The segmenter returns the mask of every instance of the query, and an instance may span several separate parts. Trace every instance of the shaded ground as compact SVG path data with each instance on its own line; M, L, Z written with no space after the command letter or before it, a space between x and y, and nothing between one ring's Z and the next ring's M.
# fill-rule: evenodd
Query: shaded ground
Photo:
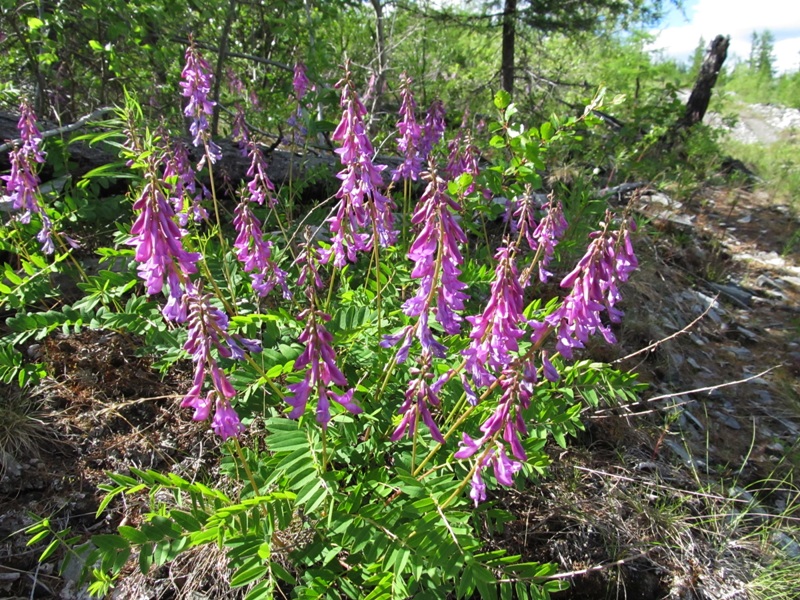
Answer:
M673 208L682 219L658 218L653 222L663 231L637 241L642 268L626 289L626 325L614 350L598 348L596 358L636 370L651 387L639 404L586 412L587 432L567 451L553 448L554 465L548 480L523 492L512 491L497 500L518 516L504 531L486 542L512 548L532 560L558 562L574 586L562 598L747 598L756 569L777 546L757 540L761 526L790 511L798 500L787 474L800 462L797 439L800 428L800 245L795 242L799 225L788 209L770 206L769 199L758 194L711 189L687 205ZM186 473L211 472L218 442L178 406L180 394L189 387L189 373L177 368L168 382L153 374L149 359L137 356L137 339L107 332L90 330L66 338L57 333L26 351L46 363L51 374L34 392L41 404L39 433L47 440L39 453L10 463L0 483L0 597L78 597L75 588L55 576L56 559L37 567L36 557L42 548L28 549L18 531L31 522L29 514L48 515L79 533L96 533L137 517L136 499L132 497L122 513L95 520L104 473L131 465ZM187 583L175 584L173 574L161 572L161 582L138 588L143 597L190 597ZM778 545L800 553L790 526ZM194 589L212 590L209 578L193 583ZM205 562L221 565L220 557L204 557Z

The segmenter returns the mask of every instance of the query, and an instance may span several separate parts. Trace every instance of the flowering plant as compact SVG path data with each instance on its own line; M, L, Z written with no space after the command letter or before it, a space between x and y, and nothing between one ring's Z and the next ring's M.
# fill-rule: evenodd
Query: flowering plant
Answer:
M81 552L93 569L93 592L106 593L134 550L143 573L193 547L217 541L229 551L232 587L249 586L248 598L269 597L290 588L304 596L386 597L511 594L512 585L543 597L564 585L548 578L557 568L486 548L476 523L484 518L493 528L506 517L492 504L508 487L533 485L549 462L543 446L551 438L561 445L580 428L581 400L570 386L592 368L576 360L594 335L614 344L614 326L621 318L621 286L637 266L627 214L598 214L599 227L580 243L585 253L574 266L561 244L571 233L570 213L559 197L535 195L549 142L538 129L512 128L513 106L501 93L495 100L499 120L488 127L494 135L482 151L480 135L466 132L450 140L447 164L440 164L445 111L438 101L419 122L411 78L402 77L398 148L403 155L399 168L385 177L368 134L367 115L348 64L338 86L342 116L332 136L342 167L336 205L328 216L311 210L316 230L295 231L277 219L282 193L269 178L269 160L249 133L242 113L234 117L237 135L251 162L229 221L222 218L211 168L220 156L208 133L210 70L195 47L189 46L182 83L193 139L208 157L193 169L181 145L143 134L133 105L124 111L126 159L141 175L130 228L121 245L133 247L133 283L99 310L96 322L122 324L149 340L156 339L193 364L193 379L180 404L192 420L207 421L223 452L223 472L240 483L234 494L180 477L132 468L129 474L112 474L102 511L119 495L149 489L151 506L139 527L121 526L118 535L93 536ZM490 235L487 225L477 237L475 223L505 201L508 220ZM409 218L396 228L392 185L402 179ZM297 100L310 86L304 68L297 66L292 83ZM543 297L543 283L559 276L561 293ZM147 311L148 319L122 319L124 311ZM293 532L301 539L289 549L278 541ZM209 174L209 193L199 192L202 172ZM415 201L411 181L427 183ZM172 490L175 502L154 492ZM125 310L118 300L130 292Z

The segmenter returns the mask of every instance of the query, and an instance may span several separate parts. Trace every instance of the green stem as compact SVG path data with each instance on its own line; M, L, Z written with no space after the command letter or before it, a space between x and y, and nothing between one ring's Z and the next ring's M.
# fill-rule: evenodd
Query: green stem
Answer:
M259 489L255 481L255 479L249 467L249 465L245 457L241 446L238 438L234 437L234 447L236 451L252 487L254 496L259 496Z

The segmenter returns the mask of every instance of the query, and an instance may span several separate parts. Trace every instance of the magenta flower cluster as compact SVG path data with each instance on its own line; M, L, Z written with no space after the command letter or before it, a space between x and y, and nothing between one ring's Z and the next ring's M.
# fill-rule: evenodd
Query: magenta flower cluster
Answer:
M252 162L248 174L251 178L245 193L235 211L233 223L237 234L234 244L237 257L246 272L250 274L252 287L258 296L265 297L277 284L281 287L284 298L292 298L286 282L287 274L277 264L272 257L273 243L265 238L259 219L254 215L252 204L275 206L274 186L266 174L266 164L263 154L253 141L249 143Z
M526 193L512 201L511 206L512 212L511 229L513 233L518 234L520 240L524 238L527 242L530 249L536 252L535 262L538 268L539 278L542 283L546 282L553 274L547 269L553 258L556 246L568 229L568 224L563 212L563 207L560 201L551 196L541 209L545 214L537 224L535 217L537 210L534 194ZM526 269L522 278L523 285L528 285L532 269Z
M431 152L434 146L441 141L446 127L444 104L439 100L435 100L431 105L427 113L422 129L422 133L419 150L419 154L423 162L428 160Z
M298 316L298 320L307 324L298 340L305 344L305 348L294 364L294 371L306 370L303 379L288 386L290 393L284 399L292 408L289 417L295 419L303 415L310 398L314 395L316 399L316 419L323 429L327 428L331 418L330 409L331 399L353 414L360 414L362 410L353 399L354 390L351 388L342 393L334 392L330 387L334 385L342 389L347 387L347 380L336 364L336 355L331 345L333 338L324 325L331 319L330 315L315 308L316 289L323 287L318 271L318 257L316 249L307 241L305 249L297 261L302 264L299 285L306 286L306 296L313 306L302 311Z
M343 116L331 137L342 146L336 150L344 169L336 176L343 181L335 197L339 200L333 217L329 218L330 230L332 234L331 248L322 253L322 260L326 263L332 258L335 266L342 267L348 262L356 262L358 252L370 251L375 243L385 247L395 242L397 232L394 228L392 212L395 206L392 200L383 194L382 166L375 165L373 161L374 149L367 135L364 119L366 110L353 85L350 70L346 68L345 77L336 85L342 89L341 102Z
M9 175L1 176L5 183L5 201L9 203L12 211L22 213L15 216L18 221L25 224L29 223L32 215L37 214L41 221L41 228L36 238L42 244L42 251L46 254L52 254L55 250L52 238L52 223L39 199L39 179L34 163L45 163L45 155L41 149L42 137L36 125L36 118L30 106L23 102L20 106L20 117L17 125L20 136L21 144L9 152L11 167Z
M195 171L191 164L187 148L181 140L171 140L165 134L162 138L162 155L161 160L164 167L162 179L178 220L178 224L182 227L186 226L190 217L197 223L209 217L201 202L209 195L206 187L202 183L198 191Z
M489 386L502 371L508 367L514 355L519 349L518 340L525 335L521 326L526 322L523 313L523 289L519 281L519 277L512 248L505 246L498 249L495 258L497 265L489 299L486 307L481 315L466 317L473 327L470 333L471 345L462 353L465 357L465 368L477 387Z
M561 287L571 289L560 307L541 322L533 323L535 331L532 341L536 343L548 335L550 329L555 331L557 351L567 359L572 358L574 349L583 348L591 335L599 332L609 344L614 344L616 339L609 326L603 322L601 316L604 311L612 323L619 322L623 313L615 306L620 301L619 283L627 280L630 274L638 265L630 238L631 224L624 224L620 231L612 231L609 226L611 215L607 214L603 230L591 234L592 241L587 251L575 267L561 282Z
M186 62L182 74L183 80L180 84L183 89L183 96L189 99L184 111L184 115L191 119L190 130L193 137L193 142L196 147L205 146L210 162L214 163L221 159L221 149L211 140L208 119L212 115L215 104L209 97L212 89L212 70L210 66L197 49L193 43L187 49L185 55ZM198 169L202 169L205 159L205 155L198 165Z
M302 101L310 87L311 84L306 74L306 66L302 61L298 61L295 65L293 71L293 89L298 103Z
M131 229L132 239L127 243L135 247L134 259L139 263L138 270L140 277L144 280L148 295L160 294L165 283L169 286L168 301L162 311L166 319L182 323L186 318L185 305L182 301L184 290L189 288L190 284L189 276L197 271L197 262L202 258L199 253L189 252L184 249L181 239L186 233L174 221L175 214L173 207L164 194L157 172L156 160L150 159L146 162L145 185L138 199L134 202L133 209L139 213Z
M214 413L211 424L213 431L224 440L238 436L244 429L237 414L229 402L237 393L211 351L215 350L221 357L239 360L245 359L245 351L260 352L262 348L258 342L228 333L228 319L224 312L211 303L211 294L201 294L194 286L190 286L183 301L187 315L188 338L183 347L189 353L195 365L195 372L192 386L182 401L181 407L194 409L193 420L206 420L209 416L213 405ZM211 389L204 394L203 389L206 379L210 379Z
M401 100L400 114L402 118L397 124L399 135L397 146L404 160L392 173L392 181L396 182L402 179L417 180L421 170L423 157L420 153L420 149L423 132L416 120L416 106L411 89L412 79L404 72L401 76Z

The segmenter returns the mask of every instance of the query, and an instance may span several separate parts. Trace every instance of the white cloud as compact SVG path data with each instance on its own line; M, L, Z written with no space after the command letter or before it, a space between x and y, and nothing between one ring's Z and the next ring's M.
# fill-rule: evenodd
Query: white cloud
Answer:
M800 61L800 4L795 0L700 0L695 4L686 8L688 23L681 17L672 19L673 24L651 32L658 36L651 49L660 50L667 56L686 61L693 52L701 37L708 43L718 35L730 35L729 58L746 59L749 55L753 32L771 31L775 37L776 67L780 72L797 69Z

